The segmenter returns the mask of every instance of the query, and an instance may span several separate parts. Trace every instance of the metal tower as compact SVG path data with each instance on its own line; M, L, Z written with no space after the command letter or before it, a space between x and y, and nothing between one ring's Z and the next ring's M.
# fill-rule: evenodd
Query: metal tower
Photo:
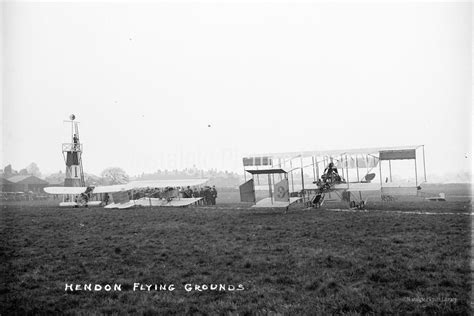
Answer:
M71 123L71 143L62 143L62 151L66 166L65 180L64 185L66 187L84 187L85 183L82 162L82 145L79 139L79 133L78 124L79 122L75 121L75 115L71 114L69 118L71 119L64 122Z

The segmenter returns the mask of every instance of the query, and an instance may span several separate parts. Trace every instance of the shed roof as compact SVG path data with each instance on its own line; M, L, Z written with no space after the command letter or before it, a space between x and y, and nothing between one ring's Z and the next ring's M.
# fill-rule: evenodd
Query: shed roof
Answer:
M8 180L8 179L4 177L0 177L0 184L3 185L10 185L14 183Z
M8 178L9 181L18 184L32 184L45 185L49 184L48 182L41 179L35 176L31 175L18 175Z

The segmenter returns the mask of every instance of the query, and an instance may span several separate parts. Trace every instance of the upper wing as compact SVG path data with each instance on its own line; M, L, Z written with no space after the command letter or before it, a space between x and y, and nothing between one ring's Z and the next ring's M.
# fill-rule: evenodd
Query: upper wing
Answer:
M94 194L99 193L111 193L118 192L126 190L130 190L130 188L128 188L128 184L116 184L118 185L113 185L101 186L95 187L93 191Z
M87 187L45 187L44 190L46 193L53 194L71 194L75 195L80 194L86 191Z
M95 187L93 190L93 194L104 193L110 193L142 188L159 188L174 187L197 186L206 183L208 179L174 179L170 180L155 180L135 181L125 184L121 184ZM75 195L83 193L86 191L87 187L46 187L44 189L46 193L53 194L75 194Z
M197 186L206 183L209 179L171 179L169 180L154 180L134 181L127 184L130 189L145 188L149 187L152 188L180 187L191 186Z
M259 165L267 165L264 162L270 159L283 159L299 157L322 157L326 156L337 157L343 155L369 155L374 154L378 155L382 151L399 152L412 151L422 146L423 145L408 145L410 146L386 147L362 148L333 150L313 151L292 152L259 154L244 158L244 165L247 166L254 165L249 162L258 161Z
M95 187L92 193L110 193L135 189L146 188L160 188L173 187L196 186L201 185L207 182L209 179L178 179L174 180L173 179L169 180L153 180L135 181L125 184L112 185Z

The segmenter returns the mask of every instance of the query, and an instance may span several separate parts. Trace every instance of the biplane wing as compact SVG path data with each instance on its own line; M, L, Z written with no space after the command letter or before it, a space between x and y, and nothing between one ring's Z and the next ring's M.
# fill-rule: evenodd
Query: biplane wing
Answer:
M176 187L193 186L197 186L202 185L208 181L208 179L171 179L169 180L152 180L134 181L127 184L131 187L136 188L144 188L148 187L157 188Z
M134 181L124 184L111 185L94 187L49 187L45 188L45 192L50 194L65 195L79 195L88 191L92 194L110 193L114 199L114 203L106 206L108 208L116 208L123 209L145 204L151 206L186 206L195 203L201 199L199 198L184 198L177 202L167 200L165 203L159 199L149 199L145 202L137 200L130 200L127 191L148 188L158 189L191 186L197 186L202 185L208 181L208 179L173 179L169 180L156 180ZM61 202L60 206L68 207L75 206L79 206L78 202ZM98 201L88 201L87 205L92 204Z
M202 185L208 181L208 179L173 179L169 180L155 180L133 181L126 184L122 184L102 186L93 187L92 194L107 193L111 193L131 190L145 188L160 188L173 187L196 186ZM83 193L87 190L87 187L48 187L44 188L45 192L50 194L67 195L77 195Z
M85 192L87 189L87 187L46 187L45 186L44 191L49 194L62 195L78 195Z
M174 187L197 186L202 185L208 181L208 179L171 179L169 180L153 180L133 181L126 184L111 185L107 186L103 186L95 187L92 193L111 193L123 191L133 190L145 188L159 188Z
M92 193L96 194L105 193L112 193L116 192L125 191L133 189L128 187L128 184L118 184L116 185L111 185L101 186L95 187Z

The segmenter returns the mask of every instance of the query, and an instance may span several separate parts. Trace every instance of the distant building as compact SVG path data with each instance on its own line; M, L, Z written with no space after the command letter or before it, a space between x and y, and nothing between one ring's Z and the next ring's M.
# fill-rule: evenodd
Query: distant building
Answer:
M48 182L45 181L35 176L31 175L18 175L7 178L7 180L12 183L13 187L13 191L18 192L30 192L43 193L43 188L48 186Z
M10 181L4 177L0 177L0 192L14 192L14 183Z

